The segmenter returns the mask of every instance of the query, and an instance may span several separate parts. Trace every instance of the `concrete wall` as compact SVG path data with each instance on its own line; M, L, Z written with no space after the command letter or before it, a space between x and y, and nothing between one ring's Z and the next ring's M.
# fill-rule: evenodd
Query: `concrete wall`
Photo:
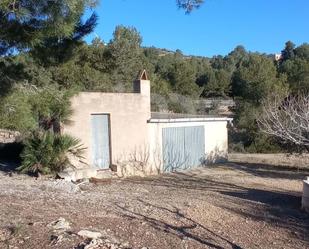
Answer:
M130 159L134 154L137 149L148 142L148 135L147 122L150 118L150 82L146 80L142 80L140 83L140 93L112 93L90 92L82 92L72 98L71 102L73 111L70 124L64 127L64 132L80 139L85 147L87 148L84 155L87 163L91 165L93 161L91 120L91 114L110 114L110 128L111 150L111 163L116 164L120 161L125 161Z
M171 127L196 126L204 126L205 136L205 159L211 162L219 158L227 158L227 120L209 120L197 121L191 120L188 123L183 120L178 120L175 122L163 122L151 120L150 103L150 82L147 80L139 80L134 83L134 93L112 93L90 92L82 92L72 98L71 102L73 111L70 124L64 127L64 132L80 139L86 149L84 156L88 167L93 165L92 133L91 114L110 114L110 130L111 164L117 165L117 173L120 175L154 174L162 172L163 165L162 158L162 128Z
M149 161L151 165L148 170L151 173L161 172L163 168L162 153L163 150L162 145L162 128L175 127L198 126L203 126L205 134L205 163L212 163L222 161L227 159L228 149L227 122L228 121L209 121L183 122L150 122L148 131L149 133L149 146L150 156Z

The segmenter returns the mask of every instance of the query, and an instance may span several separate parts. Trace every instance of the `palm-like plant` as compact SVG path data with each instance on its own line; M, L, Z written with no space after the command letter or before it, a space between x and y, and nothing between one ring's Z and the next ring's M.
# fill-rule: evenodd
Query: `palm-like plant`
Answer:
M18 168L21 172L25 173L42 174L54 174L61 171L67 167L73 167L69 159L70 156L75 156L82 160L82 153L84 149L80 144L80 140L67 135L55 134L50 131L35 131L25 140L24 145L24 149L21 155L22 161L22 165Z

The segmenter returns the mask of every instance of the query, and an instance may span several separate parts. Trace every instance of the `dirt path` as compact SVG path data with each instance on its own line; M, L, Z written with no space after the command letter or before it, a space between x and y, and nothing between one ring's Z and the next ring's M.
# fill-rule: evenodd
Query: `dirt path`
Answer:
M259 248L309 248L309 215L299 210L302 184L301 180L308 172L300 172L261 167L255 167L237 164L228 164L209 168L200 168L187 173L170 174L146 178L131 178L124 180L115 180L97 185L89 183L80 185L80 189L72 184L51 180L37 180L24 176L8 176L0 173L0 248L74 248L82 239L74 234L83 229L99 231L106 236L114 239L130 248ZM71 223L70 235L56 245L52 240L52 232L48 224L62 217Z

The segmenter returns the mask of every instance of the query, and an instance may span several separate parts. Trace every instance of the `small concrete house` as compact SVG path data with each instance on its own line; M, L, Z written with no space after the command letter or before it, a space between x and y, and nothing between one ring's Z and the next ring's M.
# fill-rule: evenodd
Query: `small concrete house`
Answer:
M150 82L144 70L133 85L133 93L82 92L72 98L72 105L73 113L70 124L64 127L64 132L80 139L86 148L84 156L85 166L100 170L111 170L116 171L118 175L142 175L181 170L220 160L227 159L227 123L232 119L224 117L196 116L171 114L151 113L150 96Z

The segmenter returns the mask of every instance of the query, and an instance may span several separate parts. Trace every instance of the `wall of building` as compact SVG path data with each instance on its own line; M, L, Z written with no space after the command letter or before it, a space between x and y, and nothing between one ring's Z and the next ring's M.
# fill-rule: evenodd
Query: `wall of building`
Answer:
M162 172L163 167L162 152L162 129L170 127L197 126L203 126L205 134L205 158L207 163L227 158L227 151L228 147L227 138L227 119L211 120L205 119L197 121L191 120L188 123L181 119L174 122L163 122L151 119L150 106L150 82L147 80L139 80L134 83L134 89L135 93L113 93L91 92L82 92L72 98L71 102L73 112L70 123L64 127L64 132L80 139L82 144L86 149L84 155L86 164L81 167L86 167L93 166L92 130L91 115L96 114L110 114L110 130L111 164L117 166L117 173L120 175L133 175L156 174Z
M84 154L85 162L89 165L93 163L92 133L91 114L110 114L110 124L111 156L111 163L116 164L121 161L126 161L130 159L140 147L148 142L148 133L147 122L150 118L150 81L140 81L141 86L139 93L113 93L91 92L82 92L72 98L71 102L73 113L70 119L70 123L64 127L64 132L80 139L86 149Z
M227 122L226 120L218 121L208 121L176 122L150 122L148 127L149 139L149 145L150 157L149 159L150 165L147 172L151 173L162 172L163 167L162 154L163 149L162 146L162 128L175 127L198 126L204 126L205 142L205 163L211 163L223 161L227 159L228 149Z

